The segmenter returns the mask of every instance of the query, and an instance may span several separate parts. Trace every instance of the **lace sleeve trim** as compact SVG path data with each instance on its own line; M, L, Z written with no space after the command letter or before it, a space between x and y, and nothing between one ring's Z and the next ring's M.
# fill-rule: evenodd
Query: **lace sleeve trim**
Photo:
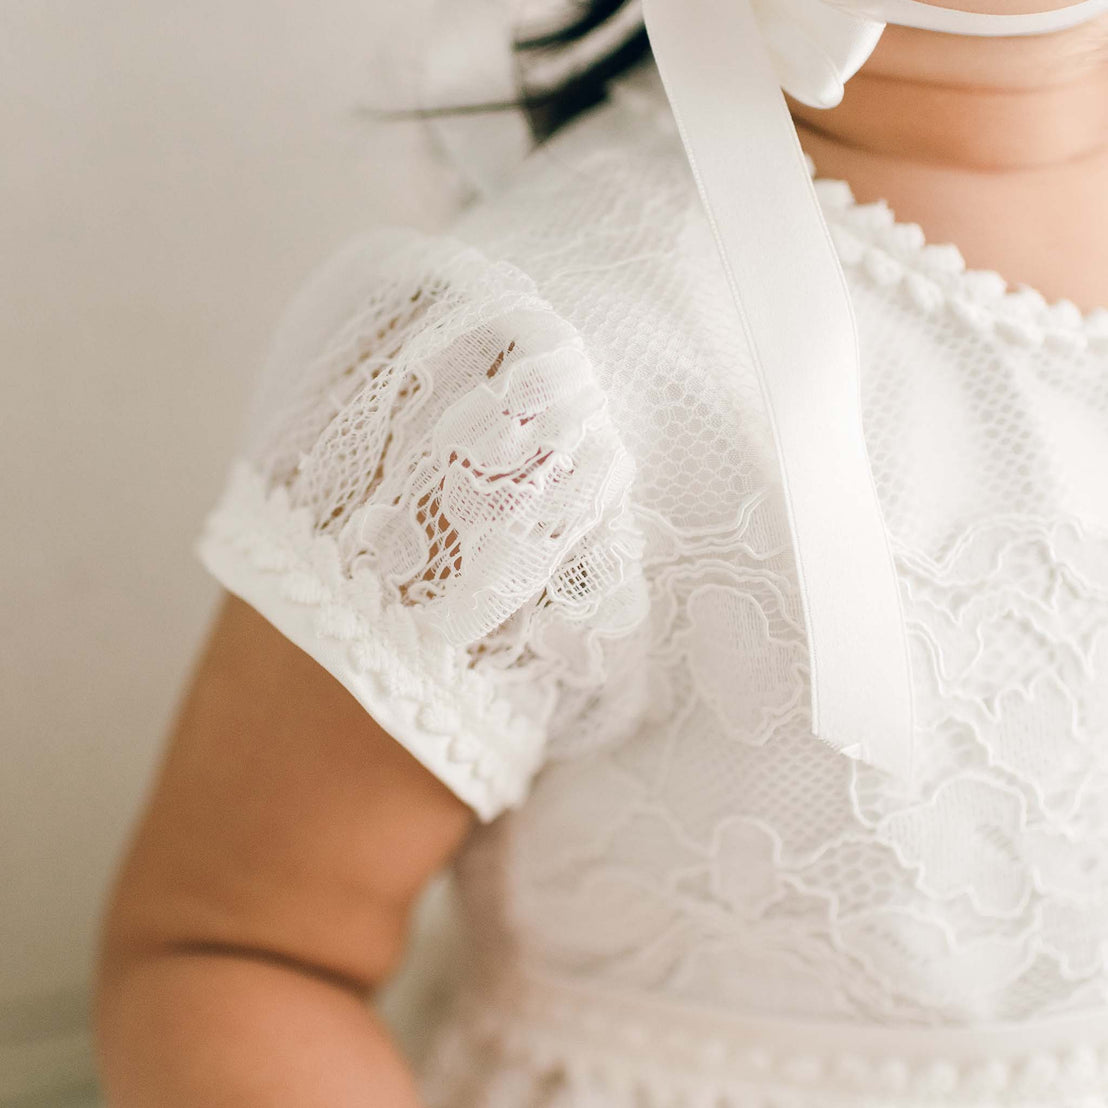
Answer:
M202 563L227 589L249 603L290 640L316 660L347 688L377 723L487 821L523 801L530 779L540 763L544 737L539 722L514 710L482 672L467 666L464 650L433 638L407 608L383 604L379 584L371 574L359 573L356 583L344 574L336 540L315 530L308 509L292 507L283 486L268 492L263 478L246 462L235 463L222 498L207 519L195 550Z

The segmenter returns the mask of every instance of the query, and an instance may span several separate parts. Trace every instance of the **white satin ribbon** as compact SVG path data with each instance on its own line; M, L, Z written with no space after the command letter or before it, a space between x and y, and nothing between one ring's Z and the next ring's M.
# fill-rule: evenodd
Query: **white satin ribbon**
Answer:
M888 21L949 33L984 35L1038 34L1061 30L1108 11L1108 0L1089 0L1053 11L999 16L959 11L912 0L643 0L644 16L655 60L693 171L760 380L774 435L796 560L811 666L812 732L836 749L901 777L911 776L915 753L911 677L898 582L868 459L861 420L859 349L849 289L820 208L781 88L807 103L825 108L839 102L844 84L869 57Z

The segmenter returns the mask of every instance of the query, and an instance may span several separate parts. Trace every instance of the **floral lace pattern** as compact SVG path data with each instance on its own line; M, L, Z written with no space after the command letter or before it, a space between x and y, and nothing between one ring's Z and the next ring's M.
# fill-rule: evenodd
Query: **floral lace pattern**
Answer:
M627 504L633 465L615 435L579 336L538 297L530 280L509 264L492 265L479 252L454 241L389 229L353 243L309 282L287 316L258 394L246 442L220 503L207 520L199 552L210 569L328 667L393 734L487 819L520 802L542 757L551 718L574 711L614 664L628 628L641 620L645 599L638 569L640 544ZM350 300L331 328L317 334L320 311L336 313L336 298ZM342 643L341 657L318 644Z
M420 664L451 682L444 658L516 710L522 723L489 731L491 746L540 735L527 802L475 833L456 866L475 959L467 1008L448 1023L427 1073L428 1103L459 1108L639 1108L664 1104L862 1108L935 1105L1105 1108L1103 1050L962 1062L910 1059L915 1043L1100 1014L1108 1025L1108 393L1108 329L1103 318L1008 289L877 205L856 205L843 182L815 180L854 297L862 345L865 434L898 569L911 642L920 765L907 783L839 754L809 734L807 652L770 428L709 230L653 71L647 67L609 104L537 151L505 194L465 215L455 233L473 248L420 257L413 247L353 257L365 280L323 281L292 316L257 404L246 455L334 549L349 581L372 580L384 610L407 612L444 651ZM860 1062L845 1048L817 1060L727 1054L693 1057L714 1016L855 1033L896 1032L906 1053ZM534 973L584 994L567 1017L497 1008L499 991ZM625 1033L602 1014L607 993L671 1007L669 1016ZM392 290L366 310L365 287ZM333 308L360 287L357 311ZM683 1005L701 1013L683 1031Z
M1108 348L1099 314L1083 317L965 269L953 248L926 247L917 228L896 224L885 205L855 206L842 182L815 181L855 297L862 345L864 424L909 618L921 764L909 785L836 754L808 734L807 655L771 443L755 381L726 315L726 291L667 121L623 144L600 121L575 171L591 188L567 226L593 228L594 240L544 252L542 229L525 245L555 306L589 337L618 429L640 466L633 498L651 604L645 651L652 710L620 741L548 762L522 811L485 832L459 870L479 946L510 945L516 965L581 985L764 1017L926 1030L1013 1024L1102 1010L1108 1003L1108 775L1108 496ZM511 257L524 205L551 211L548 164L471 229ZM582 300L571 258L586 253L621 259L619 287ZM766 1103L827 1105L830 1085L786 1095L766 1077ZM1063 1087L1050 1079L1002 1094L1024 1105ZM902 1102L876 1083L843 1104ZM540 1073L573 1072L569 1046ZM985 1085L965 1083L959 1095L985 1095ZM580 1090L566 1104L592 1103ZM639 1104L629 1095L600 1102Z

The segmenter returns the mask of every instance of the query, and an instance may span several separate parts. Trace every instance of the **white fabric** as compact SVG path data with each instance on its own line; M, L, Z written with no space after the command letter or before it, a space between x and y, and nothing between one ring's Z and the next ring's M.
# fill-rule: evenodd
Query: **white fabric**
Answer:
M914 723L906 635L892 561L860 427L856 328L840 270L802 166L801 153L779 87L806 104L824 108L839 103L846 81L865 63L889 21L941 32L981 35L1043 34L1065 29L1108 11L1108 0L1082 0L1062 8L1015 15L991 15L908 0L648 0L641 8L756 364L775 436L800 586L809 653L812 731L839 750L909 779L914 762ZM419 6L425 18L416 37L430 41L416 85L418 107L508 101L519 78L530 93L550 86L626 38L641 16L638 2L626 4L570 56L511 55L512 38L534 35L568 17L559 0L466 0L443 9L430 0ZM512 113L441 118L434 126L455 162L484 193L494 191L529 147L522 116ZM738 126L762 154L756 162L737 156L729 137ZM814 439L806 431L818 419L826 431Z
M487 819L520 799L543 754L543 741L559 685L595 686L602 678L602 637L640 620L644 606L639 547L627 500L634 465L613 428L580 334L549 308L526 275L509 264L491 265L473 247L390 229L353 242L306 286L282 323L265 378L258 389L243 455L230 476L224 507L210 518L202 555L210 569L338 677L375 717Z
M778 454L808 642L813 732L839 750L909 779L914 758L911 686L907 647L896 577L865 448L860 412L857 334L845 280L808 177L799 143L750 6L743 0L648 0L644 9L656 59L707 213L764 395ZM737 130L750 146L732 141Z
M702 204L655 70L648 64L619 85L616 98L535 153L502 195L473 209L443 238L386 230L357 241L308 285L278 332L232 477L199 546L212 572L328 667L397 738L483 815L456 868L473 954L468 984L422 1076L430 1108L648 1108L711 1104L728 1108L1107 1108L1108 969L1108 311L1083 312L964 265L955 247L930 244L881 204L855 204L845 183L816 178L814 188L848 282L860 333L863 429L890 541L911 652L918 766L907 782L812 738L806 640L789 528L767 411Z
M861 18L852 0L644 0L644 14L653 50L700 192L763 389L778 454L808 640L813 732L839 750L910 779L915 759L913 709L906 637L894 568L862 434L856 328L845 283L803 166L799 143L777 84L818 108L840 102L844 83L868 58L885 27L873 14L947 32L970 28L974 34L1043 33L1108 11L1108 0L1086 0L1067 9L1006 18L951 10L912 0L861 0L870 18ZM732 141L737 128L759 154L752 160Z

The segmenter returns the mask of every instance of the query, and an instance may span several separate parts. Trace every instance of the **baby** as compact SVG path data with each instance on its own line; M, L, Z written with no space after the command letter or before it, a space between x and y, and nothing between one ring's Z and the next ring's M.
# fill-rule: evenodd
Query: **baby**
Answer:
M1104 965L1108 718L1108 274L1108 9L1066 30L1023 37L975 37L890 25L833 109L787 101L849 280L861 341L867 443L902 591L921 753L913 779L901 781L812 737L803 615L771 431L681 147L649 57L631 85L541 146L517 179L440 239L384 233L355 244L308 285L284 322L244 455L207 530L202 556L227 590L109 906L103 937L97 1012L105 1089L112 1108L539 1106L928 1104L1108 1105L1108 969ZM397 968L419 893L444 868L454 867L471 927L471 983L418 1082L368 1001ZM999 15L1065 7L1059 0L960 0L958 7ZM608 1L583 20L599 27L627 5Z

